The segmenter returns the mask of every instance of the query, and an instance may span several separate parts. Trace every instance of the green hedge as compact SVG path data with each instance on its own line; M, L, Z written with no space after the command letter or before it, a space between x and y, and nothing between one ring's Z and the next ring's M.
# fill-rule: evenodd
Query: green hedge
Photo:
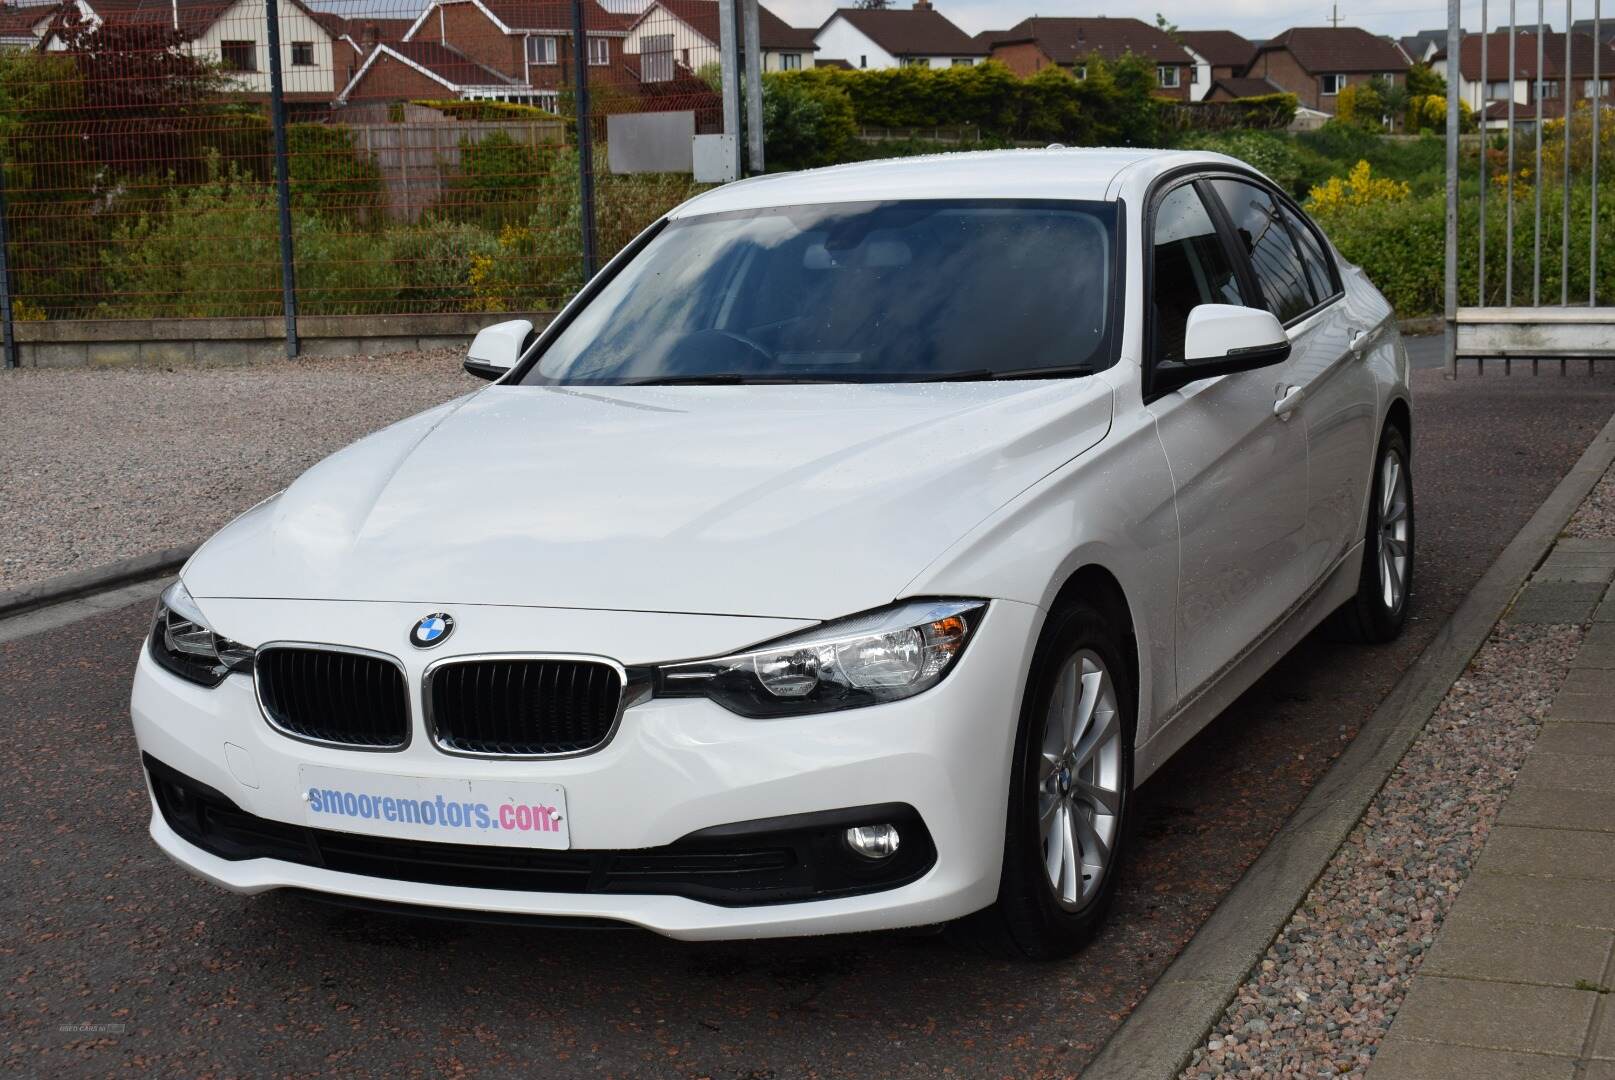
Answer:
M1023 80L998 63L939 69L915 67L850 71L825 67L770 76L777 93L818 102L823 110L841 117L848 105L855 125L889 128L974 126L989 138L1030 141L1056 140L1077 145L1156 145L1163 130L1164 102L1155 96L1155 66L1134 56L1111 62L1094 59L1087 64L1087 78L1079 80L1061 68L1049 68ZM807 145L809 136L788 130L779 135L782 146Z

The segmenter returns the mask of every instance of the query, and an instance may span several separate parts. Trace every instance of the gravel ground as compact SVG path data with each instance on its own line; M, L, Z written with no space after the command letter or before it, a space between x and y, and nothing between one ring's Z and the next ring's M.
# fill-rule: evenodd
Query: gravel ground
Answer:
M1615 536L1615 470L1604 476L1572 518L1565 531L1565 535L1573 537L1592 538Z
M284 486L317 460L368 432L483 385L461 371L459 351L441 350L378 357L310 358L231 369L17 370L0 377L0 549L0 591L159 549L201 541L247 507Z
M1483 845L1584 634L1583 627L1499 624L1312 889L1182 1074L1185 1080L1207 1077L1362 1077ZM1615 536L1615 473L1612 469L1576 514L1571 532L1583 536Z

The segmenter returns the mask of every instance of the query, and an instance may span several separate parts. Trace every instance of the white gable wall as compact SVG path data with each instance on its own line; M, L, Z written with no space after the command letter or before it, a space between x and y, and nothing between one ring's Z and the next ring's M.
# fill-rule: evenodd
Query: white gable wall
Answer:
M900 67L898 58L887 52L838 14L819 30L815 38L818 47L817 57L821 59L844 59L854 68L882 69Z

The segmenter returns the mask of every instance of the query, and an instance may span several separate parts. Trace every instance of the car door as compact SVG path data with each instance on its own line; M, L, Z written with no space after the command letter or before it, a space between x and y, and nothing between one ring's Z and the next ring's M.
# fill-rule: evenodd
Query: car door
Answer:
M1180 533L1180 583L1175 632L1180 697L1192 694L1233 662L1289 610L1305 589L1304 550L1307 484L1307 449L1303 426L1275 409L1293 377L1288 363L1202 380L1157 396L1149 403L1173 476ZM1205 183L1190 179L1159 193L1148 215L1146 289L1150 304L1145 343L1147 364L1182 359L1188 313L1201 303L1251 304L1259 295L1234 249L1227 223L1219 220Z
M1307 435L1309 468L1306 566L1310 582L1322 579L1357 540L1367 488L1365 471L1373 461L1377 389L1361 355L1370 335L1344 304L1339 272L1315 228L1298 209L1266 185L1248 178L1216 177L1209 184L1221 202L1249 259L1266 306L1285 324L1293 345L1288 370L1300 423Z

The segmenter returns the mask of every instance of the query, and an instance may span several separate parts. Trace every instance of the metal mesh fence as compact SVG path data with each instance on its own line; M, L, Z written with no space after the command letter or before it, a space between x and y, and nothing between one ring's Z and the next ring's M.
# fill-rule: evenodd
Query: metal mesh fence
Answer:
M436 0L86 0L0 9L0 155L3 160L5 241L13 314L19 320L280 316L287 313L281 245L290 240L295 312L302 316L554 310L582 283L589 252L601 263L659 215L692 193L690 136L722 130L717 0ZM277 157L276 108L282 111L285 156ZM272 44L278 48L282 92L276 101ZM582 194L593 187L592 223Z

